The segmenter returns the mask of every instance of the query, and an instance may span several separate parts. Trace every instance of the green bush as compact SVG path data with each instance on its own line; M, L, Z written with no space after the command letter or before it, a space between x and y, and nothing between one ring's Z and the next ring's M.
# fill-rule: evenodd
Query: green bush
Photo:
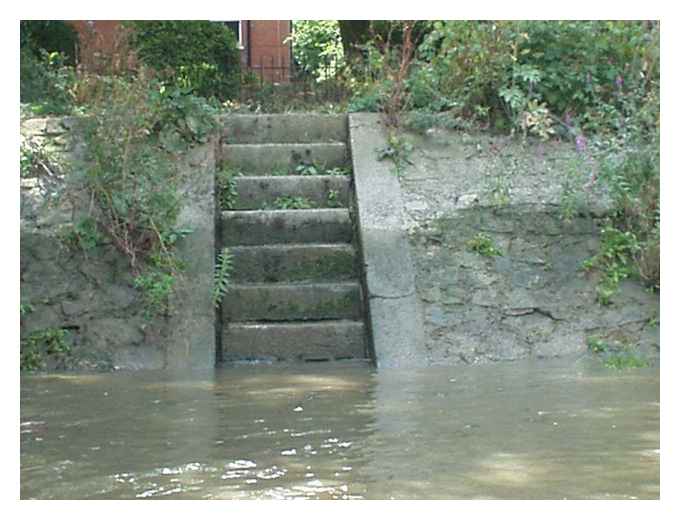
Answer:
M35 331L20 341L20 369L23 371L30 371L41 370L46 368L47 357L52 358L62 369L71 355L72 338L69 330L58 328L50 328L36 331Z
M130 43L142 62L155 69L161 78L180 87L187 89L197 95L209 98L213 97L223 100L233 98L238 94L240 82L240 57L236 39L232 31L224 25L216 22L186 21L136 21L128 24L131 30Z
M499 129L514 128L548 136L548 115L566 119L567 126L575 125L586 131L600 131L605 127L620 129L622 117L636 112L648 101L647 96L659 76L658 24L637 21L435 21L418 48L418 59L408 80L410 108L438 111L455 109L467 117L490 123Z
M518 57L520 64L530 65L541 71L541 82L536 86L536 90L554 113L561 115L569 112L575 114L583 113L596 107L599 102L613 99L621 88L639 83L639 75L645 64L645 52L654 37L645 21L533 21L519 23L519 31L525 34Z
M132 83L119 77L112 80L109 96L91 107L91 115L83 123L86 156L74 173L73 189L85 191L90 202L92 219L86 225L76 224L75 230L79 232L74 243L83 246L92 245L95 237L102 233L128 259L136 287L142 292L147 315L167 315L170 310L170 298L182 266L174 251L177 241L191 231L176 227L181 205L177 174L177 156L194 143L204 142L215 125L214 109L201 98L183 92L178 88L170 89L147 77L143 70Z
M302 20L293 22L293 32L288 41L292 41L293 58L303 74L308 75L317 80L327 79L328 75L338 70L344 63L344 55L338 22L334 20Z
M73 110L74 100L74 88L76 80L75 72L72 67L66 66L63 55L56 53L49 53L43 50L38 54L27 48L22 48L20 56L20 102L29 104L31 111L37 115L53 114L58 115L69 114Z

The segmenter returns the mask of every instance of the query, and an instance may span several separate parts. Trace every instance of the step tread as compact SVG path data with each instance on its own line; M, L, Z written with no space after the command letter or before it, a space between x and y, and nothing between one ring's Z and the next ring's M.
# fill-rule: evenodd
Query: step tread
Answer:
M348 134L348 122L346 114L322 114L312 112L308 113L260 114L230 114L222 117L222 138L230 142L254 143L259 142L283 142L287 140L295 140L295 142L312 142L320 140L347 140Z
M276 290L282 290L288 288L292 288L297 289L302 287L310 289L312 288L327 289L335 288L346 289L360 287L360 281L338 281L336 282L302 282L298 283L290 282L264 282L242 283L234 283L229 286L230 290L247 288L248 289L262 289L273 288Z
M278 244L293 243L351 243L353 239L353 234L352 222L348 208L323 208L319 209L295 210L229 210L221 212L222 220L222 239L225 246Z
M348 282L281 283L277 282L255 283L242 283L232 284L222 303L222 315L227 322L250 322L263 321L274 322L297 321L313 321L347 319L358 319L362 316L361 285L357 282Z
M315 181L338 180L338 182L350 182L351 175L336 175L328 174L306 175L291 174L283 175L279 175L260 173L245 173L234 176L233 179L237 182L242 180L253 181L265 181L269 182L273 180L281 180L282 183L292 183L296 181L307 181L305 180Z
M268 249L277 250L298 249L302 250L307 249L326 249L348 251L354 251L354 245L343 243L280 243L276 244L246 245L229 246L230 251L237 250L251 250Z
M362 319L329 319L327 320L300 320L278 321L274 322L268 321L234 321L224 325L228 328L274 328L279 329L284 328L299 329L315 327L322 327L341 326L362 328L366 327Z
M349 213L349 208L311 208L309 209L284 209L280 210L276 209L263 209L241 210L223 210L222 215L227 217L232 216L246 217L251 216L258 216L265 217L269 214L280 216L279 215L289 211L293 215L300 216L304 211L311 219L314 215L331 216L344 216Z
M367 359L366 346L366 327L362 320L311 320L302 322L297 321L277 322L234 322L227 325L223 332L224 345L224 358L228 360L273 358L277 360L292 360L315 361L343 359Z

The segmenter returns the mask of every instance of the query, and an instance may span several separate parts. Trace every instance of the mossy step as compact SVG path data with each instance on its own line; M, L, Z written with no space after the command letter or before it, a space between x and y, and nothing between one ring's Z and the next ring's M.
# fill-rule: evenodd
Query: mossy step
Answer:
M361 293L359 283L340 282L336 283L288 284L233 284L222 302L223 322L328 320L347 319L360 319L362 315L361 308Z
M368 359L366 344L366 331L363 322L350 320L332 320L326 321L268 323L264 322L246 323L231 323L225 326L222 336L223 340L223 360L228 361L251 360L264 359L278 361L327 361L343 359Z
M236 210L261 209L266 206L276 210L275 205L292 201L294 199L300 200L318 208L335 208L348 206L350 180L349 176L321 175L308 176L293 175L289 176L240 176L234 178L237 196L231 209Z
M306 113L297 113L293 114L265 114L261 115L241 114L231 114L223 117L222 138L224 142L233 144L260 143L298 143L331 142L335 141L346 142L348 135L348 124L347 115Z
M354 246L347 244L279 244L281 245L241 246L229 248L233 258L233 283L250 282L326 282L356 280L358 276L358 266Z
M294 171L296 166L302 164L314 164L322 171L332 168L340 168L346 166L348 159L347 145L341 141L331 143L300 143L236 144L221 144L222 159L225 165L237 171L255 173L268 171L285 170Z
M224 246L257 245L295 243L348 243L352 241L353 231L348 209L339 209L280 210L244 211L228 211L222 212L222 241Z

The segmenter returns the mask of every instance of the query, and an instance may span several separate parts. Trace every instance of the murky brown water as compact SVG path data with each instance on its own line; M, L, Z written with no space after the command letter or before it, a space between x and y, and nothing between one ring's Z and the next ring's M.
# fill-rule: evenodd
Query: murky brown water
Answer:
M659 374L657 368L618 372L582 361L528 362L472 367L435 367L417 371L383 370L376 372L365 367L316 364L299 367L248 366L182 375L157 372L126 374L40 376L21 378L21 498L98 498L366 498L370 499L473 498L535 499L540 498L659 498Z

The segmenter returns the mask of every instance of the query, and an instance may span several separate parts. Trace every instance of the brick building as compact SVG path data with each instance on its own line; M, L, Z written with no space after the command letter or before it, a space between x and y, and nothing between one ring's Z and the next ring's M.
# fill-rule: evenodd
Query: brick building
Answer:
M291 42L285 42L292 30L292 23L288 20L242 20L240 21L215 21L215 23L223 23L233 30L237 37L241 56L242 71L250 71L267 82L288 82L291 74L292 54ZM78 32L80 41L78 52L78 60L84 67L95 70L105 63L113 63L115 67L134 67L135 61L128 51L120 21L108 20L75 20L70 22Z

